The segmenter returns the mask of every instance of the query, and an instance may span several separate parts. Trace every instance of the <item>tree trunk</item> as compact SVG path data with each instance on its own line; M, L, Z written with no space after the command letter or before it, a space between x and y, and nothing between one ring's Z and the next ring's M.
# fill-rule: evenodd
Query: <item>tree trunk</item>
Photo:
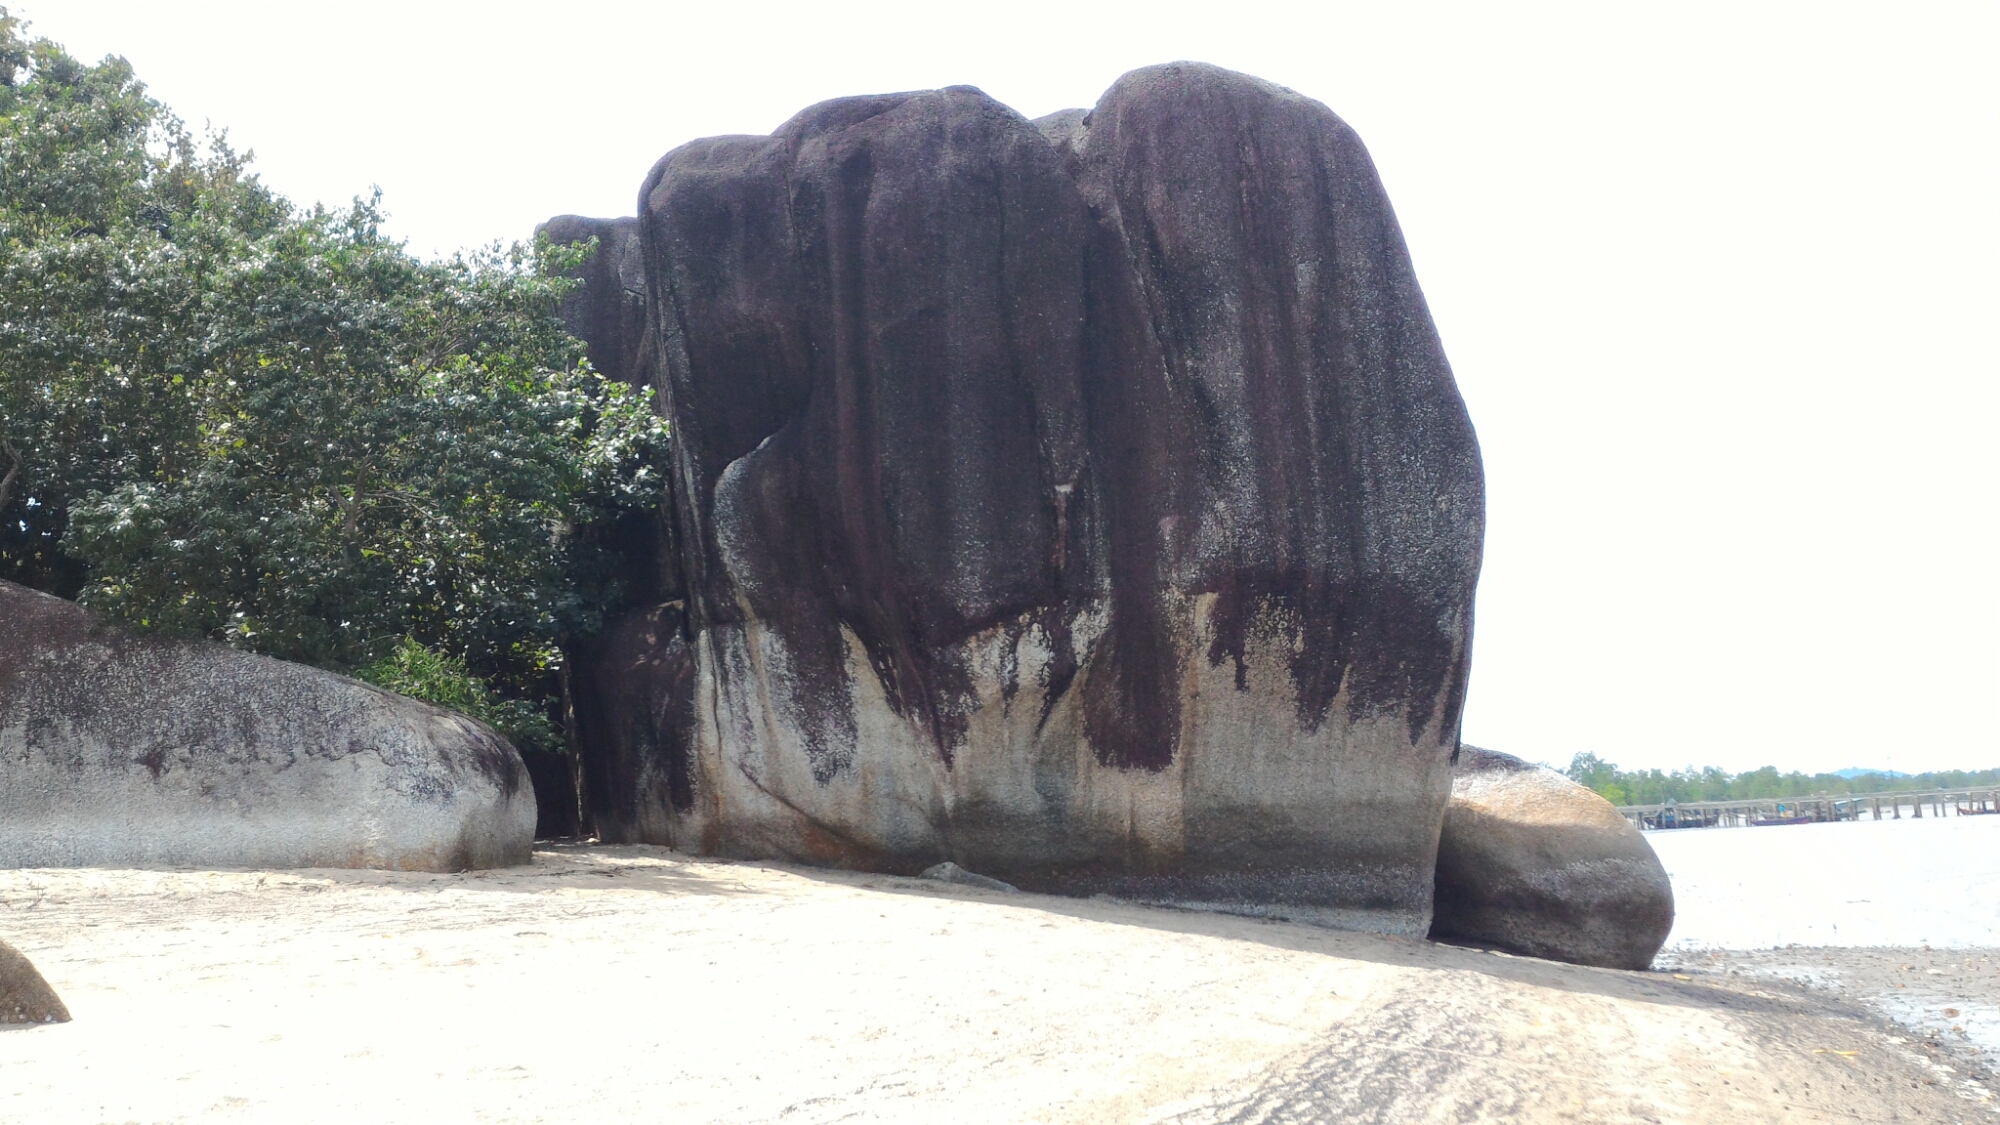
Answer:
M575 838L580 842L593 836L590 828L581 747L576 728L576 717L568 658L566 652L557 670L561 697L562 721L573 789Z
M10 502L22 465L21 460L12 442L0 437L0 452L4 452L8 459L9 465L4 477L0 477L0 511L4 511Z

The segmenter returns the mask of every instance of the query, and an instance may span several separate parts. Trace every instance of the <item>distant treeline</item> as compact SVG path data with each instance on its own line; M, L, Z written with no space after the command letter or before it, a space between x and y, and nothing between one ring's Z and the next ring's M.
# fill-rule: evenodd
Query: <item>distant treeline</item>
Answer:
M1806 774L1796 771L1780 774L1773 765L1733 775L1717 767L1694 768L1665 772L1659 770L1627 771L1590 753L1576 755L1565 772L1568 776L1605 797L1615 805L1647 805L1667 802L1714 801L1919 791L2000 785L2000 768L1977 771L1939 771L1903 776L1868 773L1849 778L1830 773Z

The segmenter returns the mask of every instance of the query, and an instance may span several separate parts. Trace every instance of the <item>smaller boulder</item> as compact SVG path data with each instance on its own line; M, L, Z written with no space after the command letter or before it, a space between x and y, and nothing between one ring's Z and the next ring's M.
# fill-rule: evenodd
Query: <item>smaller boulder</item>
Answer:
M1431 939L1486 945L1536 957L1610 968L1646 969L1668 936L1674 917L1673 892L1666 872L1644 837L1608 801L1559 773L1501 753L1463 745L1453 769L1453 785L1439 843Z
M286 868L347 866L448 872L529 863L537 810L527 770L515 748L496 731L461 715L316 668L234 650L223 645L134 632L97 617L80 605L0 579L0 867L159 866Z
M64 1004L28 959L4 941L0 941L0 1025L42 1024L70 1022L71 1016Z

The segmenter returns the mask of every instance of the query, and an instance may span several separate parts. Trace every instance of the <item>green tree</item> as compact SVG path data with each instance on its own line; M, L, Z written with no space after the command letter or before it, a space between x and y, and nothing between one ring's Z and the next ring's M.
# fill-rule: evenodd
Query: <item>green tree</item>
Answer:
M1571 779L1601 795L1617 806L1631 803L1626 787L1619 782L1616 766L1592 753L1586 752L1574 756L1571 763L1565 772Z
M419 260L383 233L379 199L301 210L263 186L221 135L197 142L116 57L86 66L0 10L0 444L0 576L79 599L142 627L196 635L341 671L384 674L415 645L478 681L497 707L512 700L550 711L570 640L590 633L619 595L613 564L581 529L658 503L666 432L645 391L600 378L555 315L581 249L498 248L439 261ZM406 676L396 682L417 693L450 678Z
M343 669L363 665L406 634L466 657L478 666L534 675L552 666L561 637L592 630L606 596L574 530L624 504L646 504L660 483L652 467L662 431L645 395L575 365L580 350L552 315L564 283L500 257L423 264L383 238L371 204L341 213L313 212L258 241L265 253L234 260L207 281L214 299L200 368L168 377L188 415L148 471L75 503L65 547L90 568L82 599L139 623L216 637L284 657Z
M0 59L9 81L0 87L0 576L73 596L83 584L83 567L60 548L71 503L97 490L149 474L162 453L184 443L189 416L174 378L199 369L204 275L282 219L284 207L250 177L220 137L201 151L175 118L149 98L122 59L85 67L48 41L22 39L19 22L0 9Z

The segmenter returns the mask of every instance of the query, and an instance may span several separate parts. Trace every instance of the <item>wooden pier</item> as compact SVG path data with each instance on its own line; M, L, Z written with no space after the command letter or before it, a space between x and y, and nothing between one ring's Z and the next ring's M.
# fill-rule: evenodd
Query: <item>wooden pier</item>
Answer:
M1976 788L1937 791L1813 796L1722 801L1693 801L1619 807L1617 811L1641 830L1776 825L1873 819L1889 819L2000 814L2000 788Z

